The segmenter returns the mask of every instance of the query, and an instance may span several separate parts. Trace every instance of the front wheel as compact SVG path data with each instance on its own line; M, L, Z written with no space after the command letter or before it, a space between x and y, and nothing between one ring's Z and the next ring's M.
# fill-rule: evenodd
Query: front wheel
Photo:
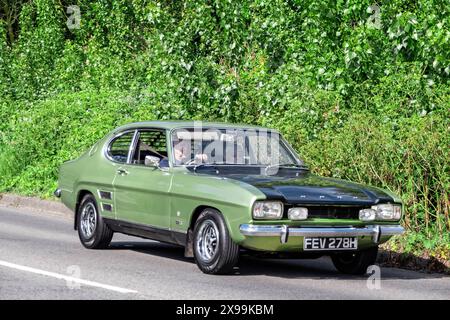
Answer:
M337 270L343 273L348 274L352 274L359 275L367 273L367 269L370 265L374 265L377 257L378 250L378 246L376 246L371 248L355 252L348 252L338 253L331 255L332 261Z
M113 232L103 220L99 213L98 214L97 205L94 196L89 194L82 199L77 215L77 227L79 238L84 247L91 249L100 249L107 248L109 245L113 236Z
M239 246L235 244L229 235L224 219L218 210L211 209L205 209L200 215L197 220L194 229L194 237L193 242L194 250L194 257L198 267L206 274L224 274L231 273L238 262L239 256Z

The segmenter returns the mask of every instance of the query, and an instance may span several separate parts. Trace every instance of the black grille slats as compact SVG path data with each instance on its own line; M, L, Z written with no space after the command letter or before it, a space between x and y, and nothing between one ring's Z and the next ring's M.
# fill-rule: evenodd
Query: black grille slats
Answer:
M319 206L297 205L300 207L306 207L308 210L308 218L312 218L335 219L354 219L359 220L359 211L365 208L360 206ZM286 215L287 217L287 210L295 206L287 206Z

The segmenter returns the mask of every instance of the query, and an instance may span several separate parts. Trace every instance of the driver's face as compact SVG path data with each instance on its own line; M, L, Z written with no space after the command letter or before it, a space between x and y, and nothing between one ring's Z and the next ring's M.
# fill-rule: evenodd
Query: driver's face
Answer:
M181 161L186 158L185 154L184 154L182 149L175 149L175 159L179 161Z
M174 154L175 158L178 162L182 162L186 159L190 149L188 143L185 142L187 141L181 141L177 143L174 148Z

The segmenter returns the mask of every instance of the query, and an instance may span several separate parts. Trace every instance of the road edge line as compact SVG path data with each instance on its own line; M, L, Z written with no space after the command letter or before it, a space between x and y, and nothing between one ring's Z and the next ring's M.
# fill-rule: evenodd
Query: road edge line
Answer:
M65 280L67 282L73 282L88 286L100 288L126 294L133 293L138 293L138 291L119 287L111 285L104 284L97 282L74 277L52 272L30 267L25 266L0 260L0 266L6 267L17 270L24 271L54 278L61 280Z

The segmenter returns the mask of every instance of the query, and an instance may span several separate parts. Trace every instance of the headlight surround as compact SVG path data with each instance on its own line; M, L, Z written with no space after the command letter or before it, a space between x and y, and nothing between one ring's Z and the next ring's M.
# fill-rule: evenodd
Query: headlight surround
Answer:
M401 219L402 215L402 206L399 204L379 204L371 207L371 209L375 210L376 212L376 220L391 221L397 221Z
M264 219L268 220L273 219L281 219L283 216L283 203L282 203L278 201L258 201L254 203L253 210L253 218L256 219Z

